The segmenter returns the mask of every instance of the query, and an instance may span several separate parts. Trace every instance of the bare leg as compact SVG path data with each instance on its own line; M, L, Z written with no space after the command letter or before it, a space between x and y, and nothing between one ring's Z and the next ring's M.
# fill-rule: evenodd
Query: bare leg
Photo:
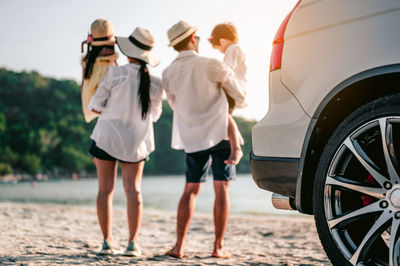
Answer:
M235 121L232 116L233 115L228 115L228 137L230 141L231 148L231 152L229 158L225 162L225 164L230 164L237 165L242 157L243 157L243 153L240 145L239 134L239 130L237 125Z
M141 221L143 207L141 191L141 183L144 165L144 161L134 164L126 163L122 163L122 176L124 189L127 200L127 214L129 229L129 237L128 241L132 241L137 242Z
M96 166L97 170L99 188L97 198L97 212L98 220L104 239L112 240L112 203L114 191L114 186L116 178L117 172L117 161L111 161L101 160L97 158L94 158L94 162Z
M230 212L230 204L229 185L229 181L214 181L215 200L214 207L214 216L215 232L215 236L214 249L212 255L213 257L224 258L230 257L230 254L224 249L223 245L223 241L227 226Z
M202 183L186 183L185 187L184 192L180 200L178 208L177 221L177 240L175 246L169 251L165 254L175 257L182 258L183 256L183 252L185 243L186 235L188 231L190 223L194 213L196 196L197 197L201 187Z

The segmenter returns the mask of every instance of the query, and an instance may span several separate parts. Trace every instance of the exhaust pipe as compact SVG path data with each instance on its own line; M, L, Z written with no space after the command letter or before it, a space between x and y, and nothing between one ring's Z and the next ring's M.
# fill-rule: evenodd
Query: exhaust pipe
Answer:
M276 193L273 193L272 196L272 204L276 209L289 210L296 210L295 205L295 200L292 198L287 197Z

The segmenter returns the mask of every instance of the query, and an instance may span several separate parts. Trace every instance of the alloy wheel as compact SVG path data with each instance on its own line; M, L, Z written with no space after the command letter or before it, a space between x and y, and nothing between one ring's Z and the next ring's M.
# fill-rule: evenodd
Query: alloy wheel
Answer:
M365 123L349 134L339 146L329 166L325 182L324 197L324 206L326 221L332 238L343 255L353 265L361 264L384 265L400 265L399 259L400 255L400 163L400 116L385 116Z

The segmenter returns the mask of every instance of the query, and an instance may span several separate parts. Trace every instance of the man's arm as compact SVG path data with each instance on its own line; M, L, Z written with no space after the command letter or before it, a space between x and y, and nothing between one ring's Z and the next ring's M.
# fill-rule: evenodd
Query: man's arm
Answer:
M172 110L174 110L175 102L175 96L169 89L169 87L167 75L164 69L163 75L162 73L162 78L161 85L162 87L165 91L167 98L167 100Z
M238 107L245 106L245 102L246 92L244 87L240 85L240 83L236 78L234 73L228 66L221 62L217 60L212 59L209 63L208 72L209 70L209 76L212 81L221 83L221 85L229 95L231 97L235 100L235 106Z
M165 90L167 98L167 100L172 110L174 110L175 104L175 95L170 92L171 91Z
M150 96L151 98L151 103L150 107L152 116L152 121L155 122L160 118L162 111L162 100L163 90L160 83L159 83L153 87L155 87Z

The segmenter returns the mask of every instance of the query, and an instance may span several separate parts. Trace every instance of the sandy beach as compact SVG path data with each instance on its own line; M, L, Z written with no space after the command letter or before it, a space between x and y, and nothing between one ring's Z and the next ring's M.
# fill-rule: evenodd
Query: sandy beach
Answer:
M106 264L117 265L137 264L142 265L305 265L330 265L319 241L312 217L304 216L285 216L271 215L263 216L235 215L231 217L225 240L226 248L234 255L228 259L217 259L210 257L214 232L211 215L196 213L189 232L184 259L177 259L162 255L173 245L175 238L175 213L170 212L145 209L140 237L140 243L144 250L144 255L139 258L135 258L120 256L102 256L98 254L102 240L96 216L95 207L89 207L45 204L17 203L4 203L0 204L0 265L54 265L58 264L93 265L102 265ZM127 232L125 212L114 209L113 233L115 242L125 249Z

